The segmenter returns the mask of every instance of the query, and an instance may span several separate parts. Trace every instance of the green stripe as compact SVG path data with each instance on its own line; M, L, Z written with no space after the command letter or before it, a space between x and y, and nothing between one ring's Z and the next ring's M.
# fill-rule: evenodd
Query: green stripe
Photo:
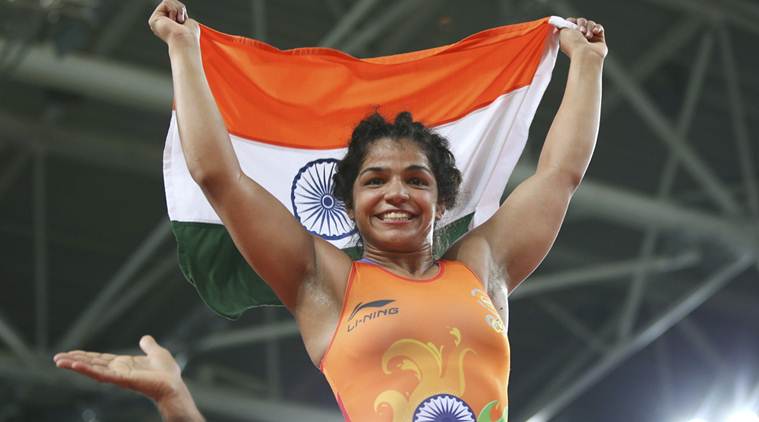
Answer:
M255 307L269 305L281 306L281 303L269 286L250 268L236 248L224 226L216 224L185 222L172 222L171 227L177 241L178 257L181 270L188 281L195 287L204 303L219 315L232 319L238 318L245 310ZM436 232L436 255L440 256L457 239L466 232L472 217L471 214L457 220ZM360 258L361 252L360 248L349 248L344 251L354 259Z

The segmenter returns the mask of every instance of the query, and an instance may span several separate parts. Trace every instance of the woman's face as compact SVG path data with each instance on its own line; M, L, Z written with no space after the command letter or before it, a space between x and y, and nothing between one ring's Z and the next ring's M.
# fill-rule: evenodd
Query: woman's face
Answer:
M365 245L379 250L393 252L412 252L422 247L431 245L432 234L435 219L441 217L443 209L438 204L437 184L428 160L424 153L413 141L406 139L396 141L385 138L373 142L368 150L353 187L353 209L350 213L355 222Z

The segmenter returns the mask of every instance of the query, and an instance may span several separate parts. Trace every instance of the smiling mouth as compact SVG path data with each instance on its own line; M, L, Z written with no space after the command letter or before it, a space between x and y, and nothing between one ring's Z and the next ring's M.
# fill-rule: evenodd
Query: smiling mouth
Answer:
M409 221L415 217L409 213L396 211L389 212L383 213L377 216L381 221L386 222L404 222Z

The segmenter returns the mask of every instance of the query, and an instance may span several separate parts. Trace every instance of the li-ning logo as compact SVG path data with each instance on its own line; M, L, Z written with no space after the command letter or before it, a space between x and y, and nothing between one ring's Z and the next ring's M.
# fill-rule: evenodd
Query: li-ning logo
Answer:
M348 326L347 330L349 333L361 325L378 318L390 315L394 315L399 313L399 307L385 307L395 301L393 300L386 300L379 300L366 303L359 303L354 309L348 319ZM354 319L358 313L367 308L385 308L383 309L379 309L365 314L361 317Z

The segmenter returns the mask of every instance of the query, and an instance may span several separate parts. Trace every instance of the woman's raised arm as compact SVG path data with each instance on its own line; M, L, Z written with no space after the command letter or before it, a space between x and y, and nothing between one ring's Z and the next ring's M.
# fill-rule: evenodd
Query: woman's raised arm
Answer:
M178 128L186 161L192 177L199 185L231 235L237 247L251 266L272 288L286 306L294 312L303 280L319 277L316 273L316 262L326 249L328 257L339 256L330 250L331 245L315 241L276 198L243 173L232 147L229 135L206 79L202 64L199 40L200 32L198 23L188 17L184 5L175 0L164 0L149 18L150 29L167 44L171 63ZM345 273L351 264L346 256Z
M562 102L551 126L542 149L535 174L521 183L509 196L492 218L470 233L452 249L452 253L480 271L483 277L490 276L492 267L506 279L508 291L512 290L537 268L552 246L559 232L571 198L583 178L593 153L598 133L600 116L603 62L607 52L604 28L594 22L583 18L571 19L577 25L577 29L562 29L560 35L560 48L570 59L569 74Z

